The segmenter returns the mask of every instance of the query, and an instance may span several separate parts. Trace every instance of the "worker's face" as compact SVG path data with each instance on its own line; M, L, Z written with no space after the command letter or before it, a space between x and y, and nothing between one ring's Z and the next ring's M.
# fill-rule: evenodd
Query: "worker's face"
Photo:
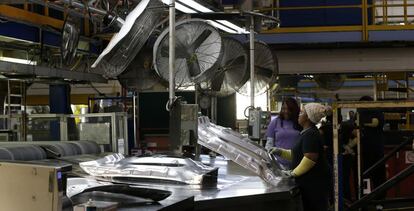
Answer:
M281 110L281 114L283 117L283 119L289 120L291 117L291 115L288 107L285 102L284 104L283 102Z
M354 119L355 115L356 114L352 111L349 112L349 117L350 119Z
M308 117L305 110L303 109L302 109L299 115L298 120L299 125L301 125L303 127L308 120Z

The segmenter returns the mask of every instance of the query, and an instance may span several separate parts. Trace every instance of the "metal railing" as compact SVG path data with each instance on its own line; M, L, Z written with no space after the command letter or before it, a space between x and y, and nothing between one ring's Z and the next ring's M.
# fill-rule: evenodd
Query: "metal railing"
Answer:
M121 112L115 113L103 113L81 114L32 114L26 115L27 132L21 130L23 119L22 114L16 114L11 116L7 115L0 115L0 120L13 120L15 127L13 130L0 130L0 135L3 133L9 134L10 133L15 135L13 140L4 138L0 140L5 141L22 142L29 141L60 141L89 140L97 142L100 145L106 145L111 152L118 152L128 154L128 132L127 113ZM74 119L80 119L79 123L75 123ZM73 122L72 126L70 122Z
M368 41L369 31L384 30L401 30L414 29L414 0L373 0L369 4L367 0L361 0L361 4L343 5L332 5L310 6L305 6L283 7L279 6L279 0L275 0L271 7L263 8L255 8L260 12L272 14L276 16L280 15L280 12L285 11L312 10L310 11L321 10L348 9L361 9L361 24L357 25L347 25L347 24L332 26L309 26L287 27L283 27L283 18L281 19L282 25L280 28L272 29L263 31L263 33L283 33L306 32L316 32L339 31L362 31L362 41ZM355 10L349 10L351 14L355 14Z

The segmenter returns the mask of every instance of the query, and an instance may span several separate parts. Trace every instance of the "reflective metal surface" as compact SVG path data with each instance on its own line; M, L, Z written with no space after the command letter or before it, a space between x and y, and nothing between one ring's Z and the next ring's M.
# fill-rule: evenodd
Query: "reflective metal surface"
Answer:
M208 117L199 117L198 133L199 137L198 143L203 146L224 156L259 176L268 183L275 186L283 179L280 170L283 169L274 156L268 153L265 149L249 139L244 137L240 134L228 128L225 128L211 123Z
M146 188L141 187L137 187L126 185L114 184L109 182L105 182L99 181L89 178L68 178L67 183L67 197L71 198L79 194L96 191L112 193L126 194L126 195L138 197L146 199L150 199L154 201L160 201L170 196L172 192L163 190Z
M217 168L210 167L199 162L194 161L188 158L180 158L161 155L156 155L149 157L131 157L127 158L120 154L112 154L93 161L83 162L78 165L87 173L92 176L110 181L115 181L118 183L125 183L132 184L136 182L150 181L161 182L161 181L185 184L198 185L217 181Z

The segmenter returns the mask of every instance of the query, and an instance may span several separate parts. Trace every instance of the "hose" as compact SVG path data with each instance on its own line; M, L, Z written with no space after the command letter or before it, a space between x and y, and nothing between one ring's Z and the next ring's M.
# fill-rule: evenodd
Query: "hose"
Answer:
M246 111L250 109L255 109L255 107L253 106L249 106L247 107L246 107L243 113L246 118L250 117L248 116L250 115L246 115Z

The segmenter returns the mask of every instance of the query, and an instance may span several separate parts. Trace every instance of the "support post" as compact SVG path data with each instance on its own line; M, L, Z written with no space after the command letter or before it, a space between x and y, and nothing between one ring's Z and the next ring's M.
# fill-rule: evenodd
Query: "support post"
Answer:
M254 22L254 16L251 16L250 25L250 106L254 107L255 93L254 87L255 77L255 63L254 59L255 55L255 45Z
M338 129L338 110L336 102L333 107L333 157L334 161L333 159L334 185L334 211L338 211L343 209L339 209L342 207L339 202L339 197L341 197L339 186L339 168L338 170L339 162L339 152L338 148L339 144Z
M169 9L169 104L171 105L173 102L175 98L175 82L174 78L175 68L175 39L175 0L170 0Z

